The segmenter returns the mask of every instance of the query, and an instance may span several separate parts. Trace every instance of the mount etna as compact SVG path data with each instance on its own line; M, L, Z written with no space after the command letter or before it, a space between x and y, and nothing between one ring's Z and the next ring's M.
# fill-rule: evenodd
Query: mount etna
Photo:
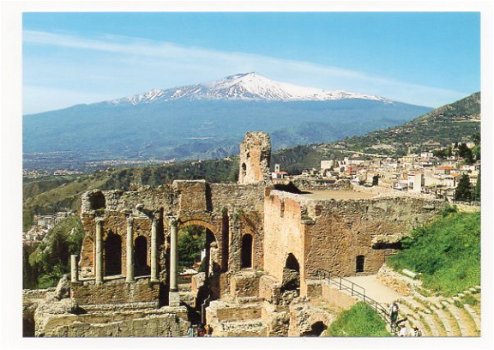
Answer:
M42 163L29 161L51 153L51 162L41 164L46 167L72 166L90 161L119 159L132 160L205 159L222 157L237 153L238 144L247 130L262 130L271 134L274 150L300 144L329 142L349 136L361 135L373 130L399 125L431 110L430 108L394 101L378 96L340 91L328 91L273 81L256 73L233 75L211 83L186 86L168 89L154 89L142 94L98 103L77 105L64 109L23 116L23 127L24 167L29 168Z

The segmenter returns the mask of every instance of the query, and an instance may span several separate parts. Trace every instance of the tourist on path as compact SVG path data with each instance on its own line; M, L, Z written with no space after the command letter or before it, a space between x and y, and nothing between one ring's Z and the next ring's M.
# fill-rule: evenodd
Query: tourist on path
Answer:
M394 301L391 307L390 314L391 331L392 329L393 333L396 329L398 316L399 308L398 304L395 302Z

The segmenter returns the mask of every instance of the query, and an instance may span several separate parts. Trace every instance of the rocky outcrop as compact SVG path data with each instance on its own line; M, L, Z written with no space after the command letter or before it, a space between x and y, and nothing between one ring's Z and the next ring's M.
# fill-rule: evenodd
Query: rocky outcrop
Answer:
M409 277L403 275L395 271L389 267L385 263L378 272L377 277L378 280L398 293L402 295L407 296L411 294L415 288L419 287L421 283L419 280L415 280Z

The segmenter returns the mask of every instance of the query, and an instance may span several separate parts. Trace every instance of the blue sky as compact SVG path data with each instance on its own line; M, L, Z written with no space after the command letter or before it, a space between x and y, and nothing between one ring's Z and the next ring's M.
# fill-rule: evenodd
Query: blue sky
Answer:
M271 79L331 90L344 90L378 95L401 101L434 107L454 101L480 89L480 15L476 13L355 13L25 13L23 17L23 79L24 113L32 113L126 96L156 88L166 88L216 80L231 74L255 71Z

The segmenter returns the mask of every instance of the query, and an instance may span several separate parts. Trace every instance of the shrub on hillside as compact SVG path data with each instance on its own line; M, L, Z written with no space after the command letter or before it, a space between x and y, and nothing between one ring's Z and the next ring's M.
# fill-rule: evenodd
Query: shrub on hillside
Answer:
M410 237L402 239L402 251L388 260L389 265L398 270L406 268L416 272L422 273L422 277L425 287L442 294L449 296L455 294L480 283L480 213L458 213L454 212L436 219L433 223L415 229Z
M84 233L79 217L72 216L64 219L57 223L53 228L49 230L46 236L43 240L29 256L24 262L24 288L46 288L55 286L62 275L70 271L70 254L80 254L81 245ZM25 253L30 252L25 249Z

